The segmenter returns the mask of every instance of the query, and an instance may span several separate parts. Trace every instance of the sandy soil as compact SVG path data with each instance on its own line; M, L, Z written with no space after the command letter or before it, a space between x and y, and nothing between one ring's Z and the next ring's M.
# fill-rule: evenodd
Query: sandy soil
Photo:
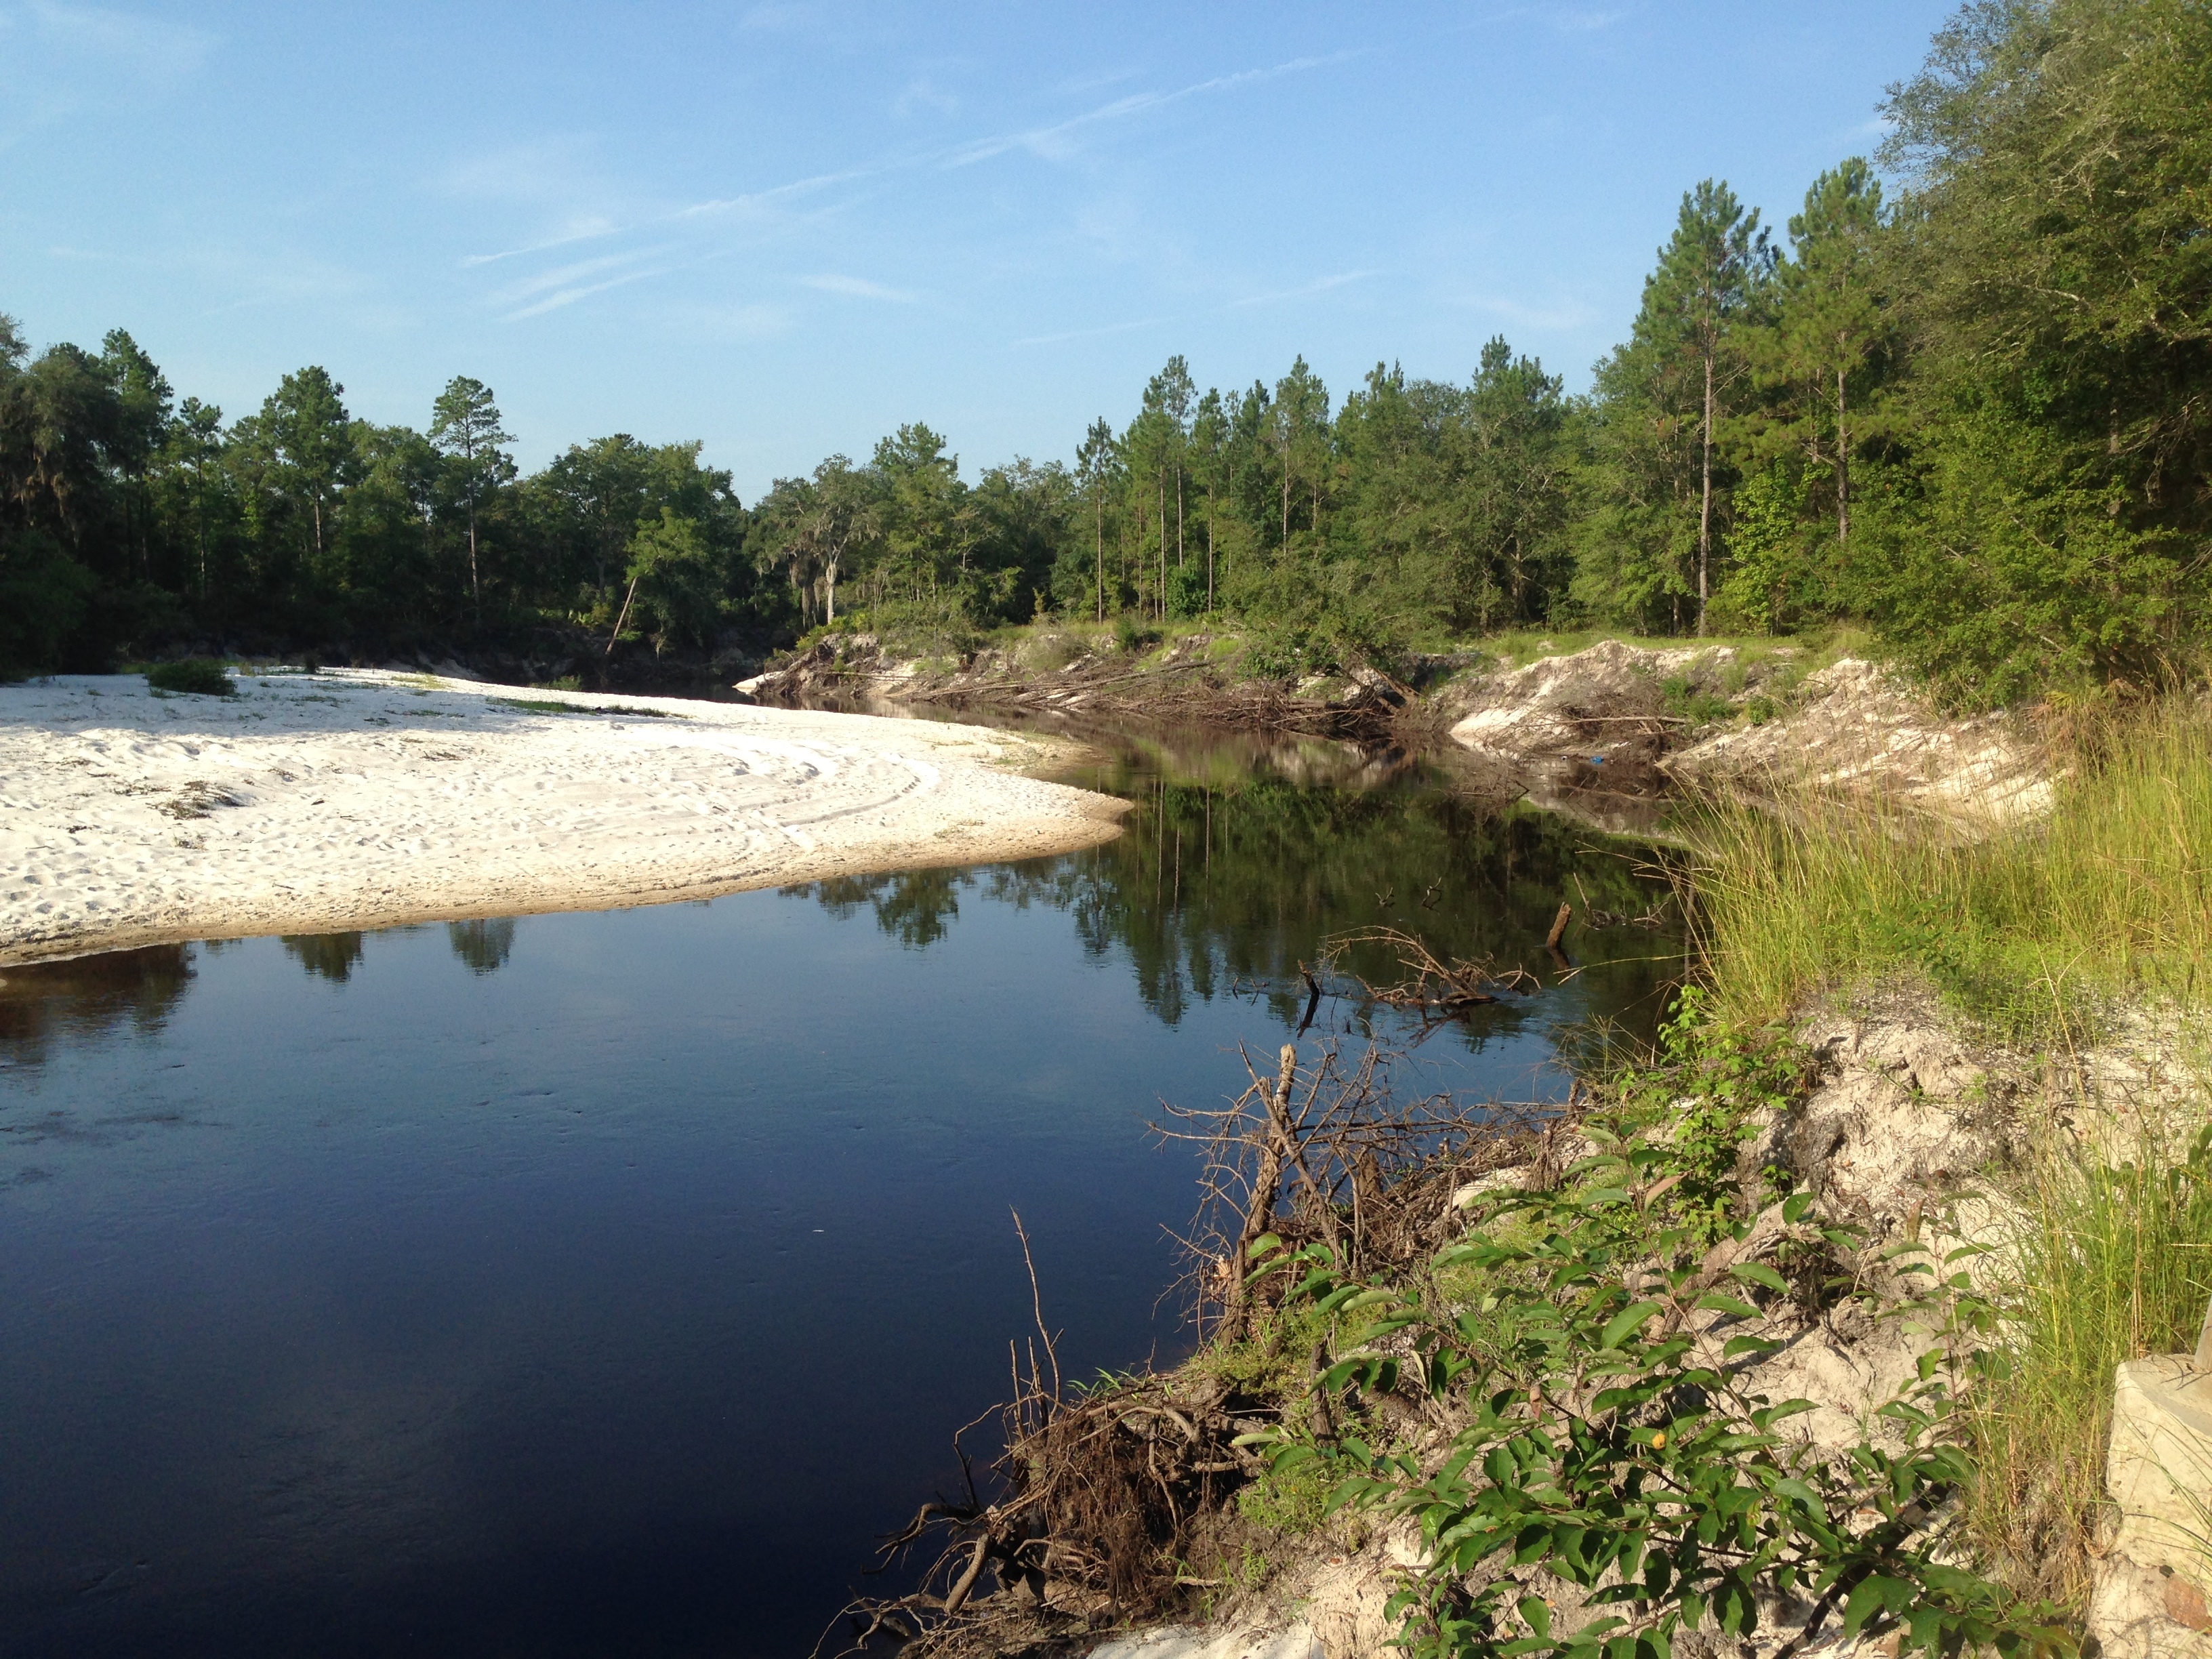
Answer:
M353 929L428 920L654 902L845 874L1053 854L1096 844L1117 834L1121 802L1015 774L1051 758L1045 745L1015 734L930 722L659 699L520 690L359 670L240 678L236 697L159 695L137 677L71 677L0 689L0 963L186 939Z

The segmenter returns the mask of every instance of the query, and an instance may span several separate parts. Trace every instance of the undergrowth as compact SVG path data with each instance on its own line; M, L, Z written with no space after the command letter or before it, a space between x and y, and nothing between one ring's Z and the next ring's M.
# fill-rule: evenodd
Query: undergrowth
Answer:
M1752 1222L1740 1212L1719 1230L1741 1253L1715 1255L1700 1212L1673 1218L1651 1200L1685 1175L1672 1149L1597 1133L1598 1150L1549 1190L1503 1190L1478 1201L1466 1238L1439 1251L1429 1273L1366 1283L1343 1272L1326 1244L1290 1251L1264 1238L1267 1267L1298 1277L1293 1295L1351 1327L1322 1387L1352 1402L1410 1389L1450 1408L1462 1423L1443 1457L1376 1443L1360 1433L1266 1432L1277 1480L1318 1466L1335 1478L1331 1507L1384 1510L1417 1522L1431 1560L1391 1603L1405 1623L1398 1643L1420 1659L1668 1659L1680 1637L1704 1630L1741 1641L1763 1627L1776 1597L1807 1607L1804 1640L1834 1618L1843 1635L1950 1659L1970 1646L2018 1659L2072 1653L2054 1605L2025 1599L1952 1559L1941 1531L1926 1524L1973 1476L1950 1425L1991 1316L1956 1272L1898 1310L1932 1338L1912 1380L1878 1411L1879 1431L1838 1455L1822 1455L1783 1425L1810 1402L1766 1398L1739 1368L1783 1349L1754 1298L1789 1295L1788 1281L1751 1252ZM1853 1249L1856 1235L1810 1219L1808 1193L1782 1206L1783 1223ZM1437 1293L1438 1276L1467 1266L1480 1273L1478 1297Z
M2212 726L2201 710L2175 702L2122 720L2069 744L2074 770L2057 783L2049 817L1976 840L1934 832L1927 819L1893 805L1811 800L1784 816L1746 803L1710 803L1691 827L1703 856L1695 884L1705 964L1722 1009L1741 1022L1780 1019L1820 990L1884 980L1906 970L1925 975L1961 1012L2005 1036L2055 1038L2113 999L2146 993L2191 1006L2203 1002L2212 940Z

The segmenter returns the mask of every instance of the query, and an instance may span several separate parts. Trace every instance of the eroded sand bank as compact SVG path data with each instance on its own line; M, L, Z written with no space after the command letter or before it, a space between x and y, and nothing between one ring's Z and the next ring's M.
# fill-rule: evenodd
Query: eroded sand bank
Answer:
M235 698L160 695L136 677L70 677L0 689L0 963L184 939L349 929L428 920L653 902L865 872L1039 855L1092 846L1116 834L1121 802L1013 773L1047 758L1042 745L1011 733L928 722L661 699L538 691L360 671L241 678Z

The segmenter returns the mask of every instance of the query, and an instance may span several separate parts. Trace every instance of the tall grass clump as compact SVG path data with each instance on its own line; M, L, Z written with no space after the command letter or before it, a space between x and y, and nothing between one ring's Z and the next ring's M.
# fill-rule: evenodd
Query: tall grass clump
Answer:
M2021 1593L2079 1606L2087 1597L2100 1515L2115 1367L2133 1358L2193 1349L2212 1293L2212 1131L2199 1136L2187 1158L2172 1157L2154 1131L2144 1132L2130 1161L2111 1166L2061 1153L2039 1161L2000 1241L2002 1364L1969 1397L1967 1423L1978 1475L1968 1498L1970 1528L1984 1563Z
M1690 830L1702 855L1695 885L1701 948L1725 1015L1755 1021L1781 1018L1815 992L1917 969L1966 1012L2013 1036L2063 1025L2082 997L2149 993L2189 1006L2203 1001L2212 944L2212 718L2179 701L2112 720L2064 745L2069 772L2057 785L2048 817L1975 838L1894 801L1829 796L1778 811L1734 800L1700 808Z

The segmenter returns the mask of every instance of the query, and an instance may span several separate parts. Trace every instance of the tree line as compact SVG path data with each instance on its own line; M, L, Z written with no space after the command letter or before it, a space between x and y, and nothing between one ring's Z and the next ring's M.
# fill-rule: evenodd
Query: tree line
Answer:
M521 476L491 391L465 376L447 384L422 430L356 419L325 369L304 368L238 419L173 389L128 333L29 355L16 324L0 319L0 667L84 666L195 643L368 652L545 634L659 653L783 643L823 627L870 628L948 647L1009 621L1219 618L1252 633L1282 670L1369 660L1510 626L1598 626L1673 635L1788 632L1844 619L1872 625L1899 654L1968 694L1995 701L2063 682L2147 682L2193 667L2207 600L2208 338L2212 338L2212 12L2190 0L1976 0L1937 33L1922 71L1888 92L1884 149L1823 172L1778 228L1715 179L1687 190L1626 333L1583 393L1497 338L1463 383L1421 379L1380 364L1338 401L1301 358L1272 384L1201 391L1181 355L1150 379L1127 422L1092 422L1066 462L1016 459L966 481L945 436L917 422L744 503L698 446L602 437Z

